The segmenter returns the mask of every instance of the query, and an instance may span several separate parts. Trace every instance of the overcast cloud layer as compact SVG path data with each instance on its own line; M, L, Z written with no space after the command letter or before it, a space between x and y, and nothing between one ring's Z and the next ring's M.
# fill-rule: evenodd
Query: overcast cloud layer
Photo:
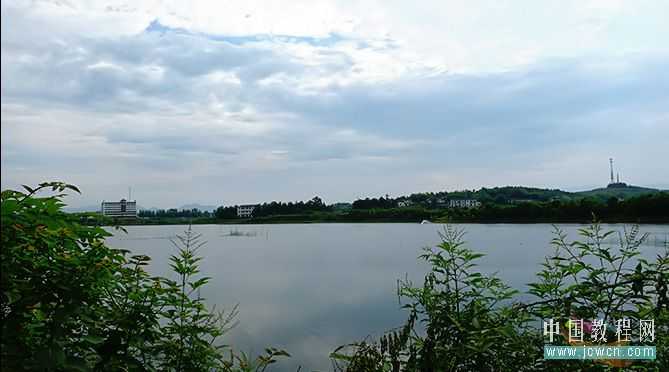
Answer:
M119 199L131 185L134 196L143 207L172 207L193 202L218 205L260 201L306 199L318 194L329 202L371 196L504 185L524 185L575 190L605 185L608 179L608 158L613 156L626 183L669 188L669 43L668 1L617 1L511 2L463 2L439 1L418 6L389 1L240 3L139 1L111 3L56 1L2 2L2 188L57 179L80 185L85 195L70 200L73 205L94 205L103 199Z

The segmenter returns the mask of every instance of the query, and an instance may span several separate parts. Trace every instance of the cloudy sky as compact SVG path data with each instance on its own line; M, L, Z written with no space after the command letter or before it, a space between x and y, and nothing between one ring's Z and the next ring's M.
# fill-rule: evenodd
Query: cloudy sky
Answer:
M605 185L608 175L608 157L614 157L624 181L639 185L669 188L669 1L440 1L415 3L403 1L138 1L104 2L54 1L2 1L2 188L59 179L80 186L84 194L69 201L73 206L96 205L100 200L124 197L129 186L143 207L172 207L194 202L214 205L275 200L299 200L319 195L329 203L362 197L502 185L524 185L579 190Z

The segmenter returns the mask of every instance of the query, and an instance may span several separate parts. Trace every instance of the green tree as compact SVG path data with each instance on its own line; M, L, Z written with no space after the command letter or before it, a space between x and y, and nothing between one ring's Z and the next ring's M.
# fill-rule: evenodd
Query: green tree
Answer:
M75 186L55 182L40 184L36 190L24 185L27 193L9 190L2 191L1 197L2 211L2 264L2 368L8 370L67 370L89 366L100 359L96 351L104 326L97 319L104 304L102 300L113 287L124 262L123 253L105 247L103 239L111 234L99 227L81 226L61 211L63 194L39 198L33 195L44 189L61 192L68 190L78 191Z
M265 354L252 358L223 347L216 342L233 324L236 309L228 313L207 309L199 292L210 278L199 277L197 248L203 244L190 228L177 240L178 253L172 257L172 266L179 280L150 276L144 269L151 258L141 255L130 256L128 251L109 248L104 241L111 234L101 227L81 225L79 216L64 213L62 199L66 190L79 191L74 186L58 182L48 182L34 188L24 186L26 192L7 190L1 192L1 310L2 329L0 367L3 371L157 371L260 371L288 353L275 349L267 349ZM49 189L59 194L37 198L36 193Z

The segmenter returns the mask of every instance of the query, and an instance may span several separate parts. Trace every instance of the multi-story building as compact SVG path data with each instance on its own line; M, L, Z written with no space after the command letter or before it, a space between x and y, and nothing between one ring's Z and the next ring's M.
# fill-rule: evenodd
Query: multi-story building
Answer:
M251 204L248 205L243 205L237 206L237 216L241 218L248 218L252 217L253 211L257 205Z
M117 202L111 202L103 201L101 205L101 211L103 215L116 218L137 218L137 212L136 201L127 201L126 199L122 199Z
M453 199L449 201L449 208L475 208L480 207L481 203L478 201L474 199Z

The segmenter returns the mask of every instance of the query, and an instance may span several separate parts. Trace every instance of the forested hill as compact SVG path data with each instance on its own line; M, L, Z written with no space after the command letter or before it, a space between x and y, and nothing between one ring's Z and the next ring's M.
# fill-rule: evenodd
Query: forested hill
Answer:
M549 201L559 199L580 199L586 197L593 197L605 201L612 197L621 199L659 192L662 190L630 185L611 188L605 187L586 191L574 192L569 192L556 189L546 189L518 186L510 186L490 188L482 188L475 192L476 196L481 201L494 201L495 199L508 201L519 200ZM452 197L458 196L459 192L447 193Z
M602 199L607 199L611 197L622 198L622 199L641 195L646 194L654 193L661 190L650 188L643 187L637 186L629 185L625 187L607 188L600 188L588 191L578 192L574 193L577 197L596 197Z
M604 202L613 197L621 199L659 192L661 190L635 186L630 186L615 188L601 188L587 191L575 192L569 192L557 189L548 189L519 186L502 186L504 187L484 188L476 190L469 190L449 192L437 192L417 193L396 198L394 200L405 200L419 205L436 204L452 199L475 199L483 203L505 204L534 201L538 202L560 200L565 201L586 198L594 198ZM376 199L356 200L360 204L365 204L365 200L372 201ZM386 197L375 200L390 199Z

